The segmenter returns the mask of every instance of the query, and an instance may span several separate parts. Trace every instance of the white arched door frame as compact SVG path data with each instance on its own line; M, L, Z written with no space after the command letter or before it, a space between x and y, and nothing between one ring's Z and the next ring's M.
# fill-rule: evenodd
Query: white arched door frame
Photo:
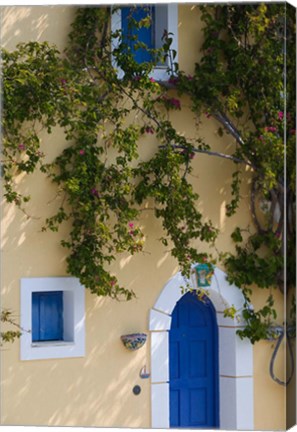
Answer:
M220 429L243 430L254 430L253 363L253 352L252 345L248 339L241 340L236 333L237 329L242 327L241 311L244 303L243 295L237 287L228 283L226 275L222 270L215 268L210 287L203 288L215 307L217 318L219 338L219 369L220 403ZM151 333L151 409L152 419L151 424L152 428L170 428L169 419L170 415L169 408L169 340L168 335L171 325L171 315L176 304L183 295L182 288L186 289L186 280L182 277L181 273L177 273L164 287L154 306L150 311L149 320L149 329ZM224 310L234 305L238 312L235 318L224 317Z

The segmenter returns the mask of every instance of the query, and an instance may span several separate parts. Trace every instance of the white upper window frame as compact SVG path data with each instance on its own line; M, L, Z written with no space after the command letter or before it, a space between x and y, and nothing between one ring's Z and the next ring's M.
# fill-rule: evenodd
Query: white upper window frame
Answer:
M178 4L155 4L156 10L156 14L159 19L155 22L156 42L156 48L160 48L162 45L157 41L161 41L161 38L165 29L170 33L173 40L170 48L175 51L176 55L173 61L178 63ZM168 81L170 74L167 70L169 65L164 64L162 65L157 65L149 76L157 81ZM113 33L121 30L121 10L120 8L111 14L111 30ZM118 67L115 61L113 61L113 65L118 71L118 77L122 78L124 75L123 71ZM112 41L112 49L117 48L119 41L117 38Z
M83 357L85 354L85 288L82 286L77 278L69 277L43 277L41 278L22 278L20 282L21 294L20 298L21 302L21 326L23 330L20 341L20 354L21 360L33 360L74 357ZM55 291L63 291L63 319L64 335L62 341L54 341L32 342L32 292L52 292Z

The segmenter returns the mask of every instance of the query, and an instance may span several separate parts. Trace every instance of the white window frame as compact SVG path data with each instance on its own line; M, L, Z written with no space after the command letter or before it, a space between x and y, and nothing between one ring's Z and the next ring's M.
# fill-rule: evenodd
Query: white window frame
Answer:
M68 277L45 277L43 278L22 278L20 282L21 296L21 326L23 330L20 341L20 354L21 360L32 360L73 357L83 357L85 354L85 289L79 282L78 278ZM32 292L53 292L56 291L63 291L63 341L48 341L32 342Z
M163 33L164 29L173 34L169 36L173 39L171 46L171 49L176 51L176 56L173 61L178 63L178 4L155 4L156 10L156 14L158 14L160 19L156 23L156 48L160 48L158 41ZM149 76L159 82L166 81L171 77L167 70L169 65L164 64L162 65L157 65ZM111 14L111 31L114 32L121 30L121 10L120 8ZM113 66L118 72L118 77L121 78L124 76L124 72L118 67L115 60L113 60ZM119 39L113 39L112 44L112 49L118 48ZM160 21L162 18L162 23L160 26Z

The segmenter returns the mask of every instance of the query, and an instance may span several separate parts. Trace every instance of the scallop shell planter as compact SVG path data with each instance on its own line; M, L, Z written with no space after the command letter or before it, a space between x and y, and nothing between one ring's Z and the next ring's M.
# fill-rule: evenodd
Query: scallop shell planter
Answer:
M130 351L135 351L142 347L145 343L147 339L147 335L144 333L135 333L133 334L123 335L122 334L121 339L125 347Z

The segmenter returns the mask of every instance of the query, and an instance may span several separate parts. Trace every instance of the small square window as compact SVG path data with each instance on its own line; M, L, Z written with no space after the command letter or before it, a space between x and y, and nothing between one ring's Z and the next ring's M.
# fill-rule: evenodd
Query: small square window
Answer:
M157 5L123 6L112 13L112 20L111 22L112 32L122 31L123 38L130 48L135 59L139 63L152 61L150 52L142 47L134 49L137 41L133 41L133 36L137 36L138 40L146 45L150 49L160 49L163 45L163 37L165 29L169 33L173 35L172 40L171 49L178 53L178 4L155 4ZM170 76L171 72L168 72L169 60L168 63L157 64L150 76L158 81L166 81ZM150 17L151 25L144 26L139 29L131 29L129 25L129 18L131 17L137 21L140 21L148 16ZM118 71L118 77L121 78L124 74L114 60L114 66ZM113 40L113 49L117 48L119 44L119 40ZM177 54L174 60L177 63Z
M29 360L54 358L77 357L85 356L85 308L84 303L85 289L76 278L62 277L53 278L27 278L21 279L21 325L24 330L21 339L21 360Z

